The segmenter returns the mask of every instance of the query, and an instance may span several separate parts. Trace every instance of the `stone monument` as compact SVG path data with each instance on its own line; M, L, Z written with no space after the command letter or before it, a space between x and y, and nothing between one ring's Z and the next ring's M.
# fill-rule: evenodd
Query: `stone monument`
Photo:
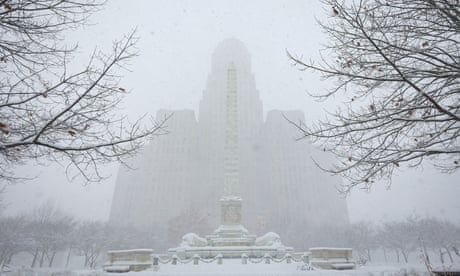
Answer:
M225 140L224 153L224 194L220 200L221 218L221 223L218 229L215 230L215 234L207 236L210 245L215 246L246 246L253 245L256 237L255 235L248 235L248 231L242 224L242 199L239 193L240 189L239 184L238 140L238 105L237 76L234 64L230 63L227 71L226 112Z

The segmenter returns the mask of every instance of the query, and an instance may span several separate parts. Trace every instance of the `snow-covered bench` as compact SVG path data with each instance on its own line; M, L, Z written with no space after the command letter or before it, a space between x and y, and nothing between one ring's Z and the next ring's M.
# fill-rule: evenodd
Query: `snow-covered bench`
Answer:
M104 266L104 270L108 272L119 272L140 271L145 270L152 267L153 261L152 254L154 250L148 249L133 249L131 250L113 250L107 252L108 261Z
M355 269L355 263L352 258L352 248L339 248L319 247L316 248L310 248L310 265L318 268L325 269L335 269L339 270L350 269Z

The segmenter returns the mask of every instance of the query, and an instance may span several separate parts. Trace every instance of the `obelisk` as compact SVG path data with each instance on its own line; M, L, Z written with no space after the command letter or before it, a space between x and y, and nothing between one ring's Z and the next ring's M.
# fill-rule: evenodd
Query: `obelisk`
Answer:
M239 178L239 169L238 146L238 102L237 73L234 64L230 63L227 72L226 110L226 114L224 160L224 197L234 197L240 195Z
M241 224L242 214L242 199L240 195L239 172L238 143L238 97L237 72L233 63L230 63L227 70L226 107L224 157L224 184L223 195L220 200L221 210L221 222L219 227L215 230L214 235L207 236L208 243L213 246L249 246L254 244L255 235L248 235L247 229Z
M233 63L230 63L227 71L226 104L226 108L224 156L224 183L223 196L220 201L221 205L221 225L241 225L241 212L242 200L240 196L239 177L238 141L238 97L237 72Z

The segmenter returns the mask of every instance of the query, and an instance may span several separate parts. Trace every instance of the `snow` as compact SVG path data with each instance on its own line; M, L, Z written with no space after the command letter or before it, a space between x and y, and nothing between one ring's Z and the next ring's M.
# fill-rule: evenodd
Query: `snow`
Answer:
M140 249L136 249L120 250L110 250L106 252L109 253L137 253L142 252L147 253L151 253L154 251L151 249L146 249L142 248Z
M312 257L311 262L319 263L322 262L326 263L330 263L331 261L339 263L346 263L350 261L349 259L343 258L331 258L327 259L319 258L313 258Z
M206 264L201 263L198 265L187 264L167 265L161 265L157 271L132 272L124 275L131 276L174 276L189 275L193 276L200 275L232 275L236 276L243 275L248 275L257 276L261 275L268 276L290 276L305 275L309 276L328 275L336 275L340 276L351 275L361 276L382 275L403 275L408 272L417 272L421 275L428 274L423 266L413 267L383 266L371 266L359 267L354 270L309 270L301 263L293 263L289 264L283 263L275 263L265 264L264 262L257 264L248 263L244 265L239 259L229 260L225 259L221 266L216 263ZM110 273L106 275L116 275Z
M360 267L354 270L307 270L303 264L295 263L290 264L282 263L273 263L267 264L263 263L257 264L249 264L243 265L240 260L223 260L226 262L221 265L215 263L194 265L188 264L179 264L175 266L171 265L163 265L156 271L131 272L123 275L130 276L175 276L188 275L192 276L203 275L231 275L236 276L243 275L260 276L258 275L271 276L295 276L299 275L316 276L322 275L323 276L346 276L344 275L369 276L391 275L395 276L404 275L409 272L416 272L420 275L429 275L423 267L407 267L403 268L394 266ZM106 274L109 275L116 275L114 274Z
M333 250L342 251L347 250L351 251L352 249L353 248L333 247L313 247L309 249L310 251L317 250Z
M306 270L307 267L300 263L293 263L289 264L283 263L275 263L265 264L264 262L257 264L250 263L246 264L241 264L241 260L237 259L229 260L225 259L223 264L219 266L216 262L208 264L202 263L198 265L189 264L161 265L156 269L151 269L139 272L117 273L110 273L99 270L85 270L43 269L17 268L12 268L10 272L1 275L9 276L30 275L43 276L47 275L78 276L171 276L176 276L221 275L230 275L237 276L242 275L249 276L247 275L257 276L261 275L268 276L296 276L300 275L313 276L337 276L379 276L383 275L387 276L418 275L429 275L424 266L420 264L398 265L378 265L378 264L359 267L353 270Z

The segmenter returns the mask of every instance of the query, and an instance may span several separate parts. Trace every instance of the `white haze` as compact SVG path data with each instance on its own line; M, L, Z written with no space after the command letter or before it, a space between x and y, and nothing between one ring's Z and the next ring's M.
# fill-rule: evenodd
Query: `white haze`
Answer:
M131 92L126 99L120 112L124 112L134 119L146 113L155 114L158 109L197 109L210 68L211 54L216 45L225 38L234 37L244 42L251 54L256 83L262 99L265 111L273 109L304 109L308 123L322 117L325 109L333 109L340 104L339 100L318 104L309 97L307 91L317 91L328 87L318 76L310 72L300 72L293 68L286 55L286 51L317 60L321 46L325 39L314 18L328 19L330 10L321 8L319 1L150 1L139 1L109 1L104 9L91 17L92 24L68 34L68 43L78 43L80 47L73 64L74 68L82 66L95 47L104 50L110 50L111 42L137 27L139 57L132 60L131 71L126 73L121 85ZM460 174L441 174L428 165L422 168L397 172L390 190L377 182L370 193L355 189L348 199L350 217L352 221L367 219L379 221L405 218L410 215L425 216L434 216L460 222L460 204L457 199L460 192ZM80 180L69 182L62 166L52 164L40 167L31 165L18 168L18 175L37 176L35 180L9 187L5 197L8 215L26 212L45 201L51 200L65 211L82 218L107 220L110 209L117 168L116 164L102 169L108 178L101 183L86 185Z

